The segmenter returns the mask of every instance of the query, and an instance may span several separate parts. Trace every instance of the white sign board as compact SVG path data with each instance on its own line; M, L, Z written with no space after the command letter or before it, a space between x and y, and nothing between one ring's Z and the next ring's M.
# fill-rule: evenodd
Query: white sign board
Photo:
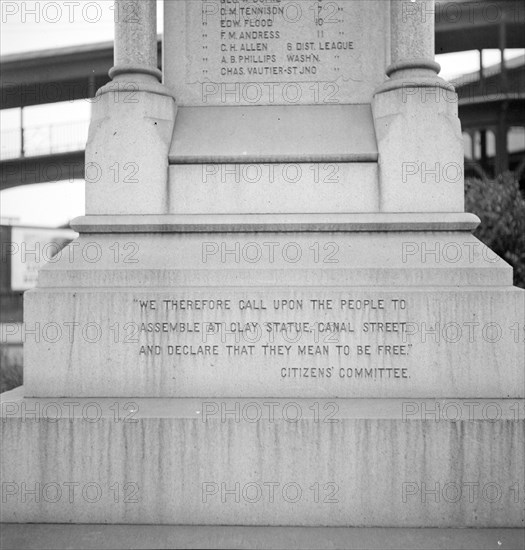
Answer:
M13 291L24 291L36 286L38 271L47 263L51 261L57 261L57 256L66 245L76 237L77 233L69 229L54 229L23 227L12 227L11 258L11 287Z

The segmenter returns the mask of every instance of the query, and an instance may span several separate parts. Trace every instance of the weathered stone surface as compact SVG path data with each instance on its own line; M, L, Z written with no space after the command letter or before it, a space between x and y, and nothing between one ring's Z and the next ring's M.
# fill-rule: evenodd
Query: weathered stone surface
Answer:
M320 163L319 169L326 163L377 162L378 152L371 109L370 105L345 105L237 107L225 106L204 108L194 107L183 107L178 110L176 127L170 151L170 162L174 164L221 163L287 163Z
M40 272L40 287L25 296L27 330L33 329L38 319L37 336L26 334L26 395L189 397L193 396L424 397L457 396L482 397L514 397L524 395L522 326L525 320L523 291L510 288L510 269L469 233L375 233L275 234L171 234L85 235L56 262Z
M325 5L315 1L272 3L225 3L213 0L204 3L189 1L166 2L164 65L165 83L174 93L180 105L267 105L349 103L369 103L374 89L383 81L388 49L388 34L384 30L389 21L389 4L380 0L334 1Z
M164 291L143 289L40 292L26 302L28 313L39 320L42 334L40 344L26 336L26 390L29 395L102 396L236 396L381 397L424 396L512 397L523 395L523 343L518 339L523 320L523 293L494 291L461 292L413 289L350 290L350 288L293 288L274 290L193 289ZM333 311L314 309L313 303L333 303ZM203 311L177 311L182 307L202 307ZM222 303L229 311L209 310ZM395 310L394 303L403 304L406 310ZM349 303L366 311L347 309Z
M187 549L220 549L229 550L237 544L246 550L264 548L271 550L280 550L284 547L290 550L323 550L328 547L334 550L347 550L349 546L365 550L375 550L379 548L386 550L448 550L452 548L464 550L494 549L502 540L510 548L520 548L524 541L522 528L469 528L362 528L322 527L210 526L132 525L60 524L4 524L0 533L0 542L7 548L25 548L29 550L39 550L43 547L52 547L58 550L127 550L134 548L159 550L176 548Z
M282 214L301 213L324 213L373 212L379 209L378 167L376 162L348 163L331 162L321 163L246 163L220 164L213 162L204 164L171 164L169 170L170 185L169 202L169 212L173 214L237 214L278 213Z
M300 214L230 214L152 215L82 216L71 221L71 227L80 233L96 234L143 233L183 233L187 234L204 233L228 233L277 232L283 234L305 231L318 233L321 238L324 233L361 232L404 232L425 231L472 232L479 226L480 221L478 217L469 213L324 213Z
M413 85L377 94L373 101L373 110L380 157L379 169L380 209L384 212L464 212L464 156L460 122L457 116L457 95L436 86L432 88L421 88Z
M176 106L173 98L165 95L140 91L135 83L123 88L115 83L115 91L102 94L93 105L93 112L86 152L86 213L103 215L133 213L163 214L168 212L168 156L176 115Z
M137 0L130 0L125 2L115 2L114 8L115 12L115 65L118 69L133 72L139 69L157 69L156 12L156 3L144 2Z
M337 400L332 402L303 400L229 400L113 399L23 400L21 389L2 395L2 522L129 523L208 525L298 525L432 527L521 527L524 521L522 502L524 446L523 403L511 400L406 400Z
M408 2L401 0L391 0L391 39L392 49L391 54L393 63L400 63L413 60L433 59L435 51L434 20L434 0L412 0Z

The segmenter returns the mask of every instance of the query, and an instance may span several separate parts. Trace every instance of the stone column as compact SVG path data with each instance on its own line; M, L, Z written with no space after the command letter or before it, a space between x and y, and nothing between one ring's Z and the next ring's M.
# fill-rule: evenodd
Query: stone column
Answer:
M156 0L115 0L115 30L114 67L110 70L109 74L112 79L124 75L144 75L152 77L148 80L161 81L162 74L158 67L156 20Z
M436 77L440 70L440 65L434 61L435 43L435 23L434 0L391 0L391 65L387 68L386 73L392 81L396 81L394 85L408 80L414 83L421 83L430 78L432 86L438 84L449 86L445 81Z
M434 60L435 38L435 0L391 0L391 63L386 69L387 80L375 91L372 105L379 152L380 190L380 207L383 212L462 212L464 207L463 190L463 144L460 125L457 113L457 96L453 87L437 75L441 68Z
M156 25L156 0L115 0L115 43L114 66L109 73L112 81L98 91L97 99L94 103L86 153L86 215L125 215L166 214L168 210L168 155L174 128L177 109L174 97L161 82L162 74L158 67L158 55Z

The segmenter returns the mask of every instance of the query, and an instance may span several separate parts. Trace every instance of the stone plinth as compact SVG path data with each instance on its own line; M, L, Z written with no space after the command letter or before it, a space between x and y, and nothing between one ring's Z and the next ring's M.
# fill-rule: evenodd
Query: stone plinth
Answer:
M524 526L522 501L524 446L523 401L505 400L300 400L86 399L24 399L21 389L2 395L2 463L3 487L2 522L146 523L159 524L445 527L511 527Z
M290 550L324 550L327 546L334 550L344 550L353 546L362 550L396 550L400 548L407 550L447 550L451 548L460 548L464 550L494 549L502 540L510 548L518 548L523 545L523 533L521 529L409 528L354 528L328 527L324 528L296 527L208 526L129 525L71 524L34 524L30 525L4 524L0 534L0 540L5 547L22 547L31 550L38 550L42 547L52 547L58 550L108 550L136 548L157 550L170 548L229 550L237 544L246 550L264 548L271 550L280 550L284 547Z

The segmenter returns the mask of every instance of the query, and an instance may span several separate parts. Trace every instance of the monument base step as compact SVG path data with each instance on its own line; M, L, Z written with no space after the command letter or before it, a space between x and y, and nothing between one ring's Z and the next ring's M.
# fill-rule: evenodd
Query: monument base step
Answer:
M380 548L386 550L424 550L455 549L460 550L501 549L516 550L525 546L525 532L521 529L465 529L349 528L268 527L159 526L155 525L117 525L3 524L0 531L0 547L33 550L48 548L75 550L106 549L110 550L131 549L272 549L309 550L329 548L335 550L344 549L375 550Z
M2 394L2 492L1 521L12 523L60 523L281 526L518 528L525 525L523 502L524 480L524 402L519 400L453 399L336 399L332 400L284 399L253 399L83 398L23 398L23 387Z

